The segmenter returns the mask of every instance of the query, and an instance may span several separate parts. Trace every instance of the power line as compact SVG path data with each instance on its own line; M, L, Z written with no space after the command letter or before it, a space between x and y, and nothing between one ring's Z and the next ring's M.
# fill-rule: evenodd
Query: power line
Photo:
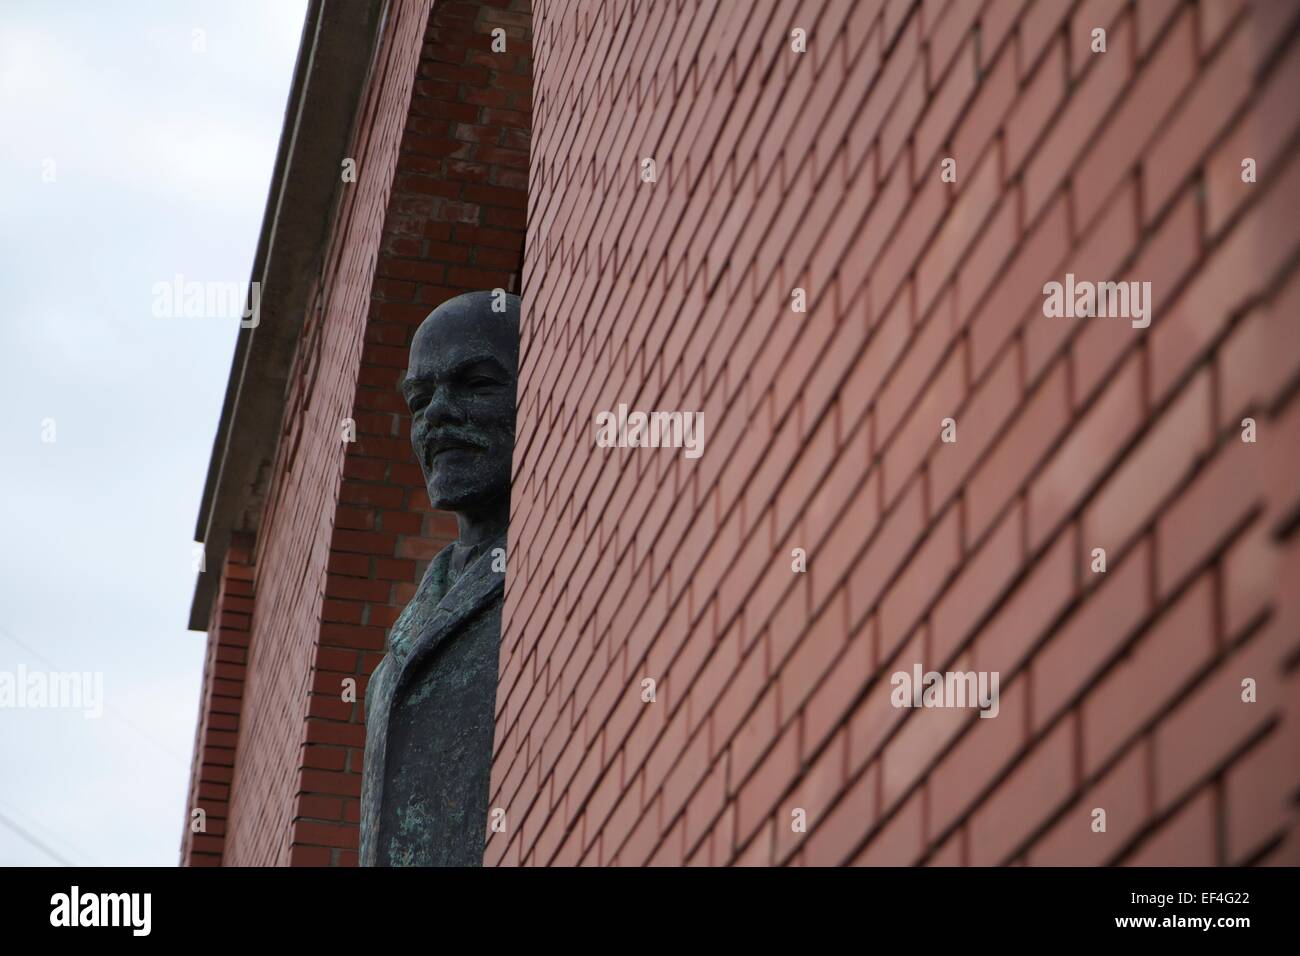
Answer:
M25 824L21 822L25 817L24 813L12 804L0 799L0 812L7 811L10 815L10 821L18 825L27 827L30 833L33 830L40 831L39 838L51 839L60 844L66 849L72 851L75 865L100 865L91 855L84 852L80 847L34 817L27 817Z
M72 867L79 865L69 860L23 826L1 812L0 821L25 841L62 865ZM167 746L136 724L128 717L105 702L104 711L148 741L164 754L183 765L187 762ZM45 655L29 645L4 627L0 625L0 637L4 637L53 671L61 671L59 667ZM89 855L65 838L54 834L80 857L89 859Z
M103 706L105 712L119 721L155 746L160 751L183 766L188 766L188 761L110 704L105 702ZM6 638L55 672L63 670L47 657L20 639L5 627L0 626L0 635Z
M0 821L28 843L40 850L48 856L64 866L72 867L76 865L58 853L33 835L19 824L0 813Z

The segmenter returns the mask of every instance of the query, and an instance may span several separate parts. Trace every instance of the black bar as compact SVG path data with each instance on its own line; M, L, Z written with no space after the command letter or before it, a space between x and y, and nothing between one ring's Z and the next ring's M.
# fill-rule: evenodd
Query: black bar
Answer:
M721 933L730 941L750 937L762 942L780 928L822 939L840 930L866 948L882 936L986 944L1013 941L1024 931L1045 942L1094 938L1185 941L1195 936L1229 944L1253 932L1286 933L1294 924L1294 869L1083 869L1079 868L766 870L584 871L282 869L70 869L0 868L0 912L7 942L78 934L82 942L145 939L204 946L282 939L296 947L354 942L372 951L389 946L496 948L504 937L518 933L531 942L577 940L597 925L617 935L604 938L609 946L684 945ZM143 928L143 896L133 911L118 896L103 911L125 926L52 926L52 919L68 921L73 885L86 917L102 906L99 894L150 894L147 937L131 927Z

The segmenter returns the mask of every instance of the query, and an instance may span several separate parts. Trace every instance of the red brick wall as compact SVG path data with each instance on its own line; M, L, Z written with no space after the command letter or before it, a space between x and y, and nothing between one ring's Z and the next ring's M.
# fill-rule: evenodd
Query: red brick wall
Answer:
M527 4L520 0L441 2L392 0L349 156L357 160L357 182L341 186L341 200L292 369L280 443L256 542L258 604L252 618L247 685L236 738L202 779L224 772L231 794L222 861L234 865L355 865L366 679L381 657L388 628L411 596L428 560L455 535L454 518L431 510L409 443L409 417L397 388L415 327L437 304L461 292L517 284L523 248L531 87ZM507 54L490 52L491 29L507 29ZM346 417L355 420L356 441L341 441ZM355 702L344 700L344 679L356 680ZM200 861L186 849L182 860Z
M295 820L317 809L311 798L328 786L329 773L315 760L305 722L320 706L310 692L318 685L314 669L322 635L329 632L328 568L345 457L341 421L355 415L352 401L362 354L364 322L405 111L421 43L428 2L399 0L391 5L351 153L357 161L358 182L342 186L333 239L325 252L321 277L292 368L281 440L257 539L258 599L253 619L248 681L237 748L225 861L236 866L322 861L321 854L303 849ZM356 796L357 788L338 784L335 799L341 811L340 795Z
M356 865L360 782L365 736L363 705L367 679L382 657L387 631L412 596L429 560L457 535L454 516L431 510L420 469L410 447L410 417L397 386L406 369L411 339L420 322L442 301L470 290L513 287L521 270L526 203L531 67L527 6L525 0L503 0L498 4L434 1L420 56L401 144L383 231L353 403L358 441L348 446L326 577L322 624L309 705L299 813L295 827L296 863ZM500 27L507 30L507 53L490 51L491 30ZM342 702L339 689L346 678L357 680L357 703Z
M254 598L253 583L255 568L251 565L252 545L250 535L235 535L227 551L213 609L208 638L189 793L181 849L181 865L214 866L222 863L228 819L229 803L244 686ZM194 811L203 810L203 817L196 821Z
M1300 677L1293 666L1300 627L1297 526L1300 404L1296 397L1300 160L1296 159L1300 5L1279 0L1063 0L608 3L544 0L535 9L535 111L524 294L524 352L492 803L507 821L487 847L488 864L1182 863L1300 862L1294 798L1300 773ZM676 451L595 449L593 416L622 402L643 410L702 410L707 444L696 462ZM1116 319L1044 319L1042 284L1065 276L1152 282L1155 321L1144 331ZM890 674L913 667L999 671L1001 715L892 708ZM1259 703L1240 703L1242 677L1258 680ZM790 51L791 28L808 30L808 53ZM1240 182L1244 156L1259 161L1258 183ZM1258 420L1259 442L1239 440L1244 416ZM1093 27L1107 29L1107 53L1088 50ZM1092 808L1108 810L1108 832L1091 833ZM791 549L807 549L808 573L792 572ZM943 418L957 420L957 443L939 441ZM943 157L957 160L957 183L940 180ZM807 314L791 311L793 288L807 290ZM1107 549L1108 572L1089 570L1096 547ZM657 183L640 181L642 158L656 161ZM657 681L657 700L642 702L643 679ZM791 828L795 808L807 812L807 833Z

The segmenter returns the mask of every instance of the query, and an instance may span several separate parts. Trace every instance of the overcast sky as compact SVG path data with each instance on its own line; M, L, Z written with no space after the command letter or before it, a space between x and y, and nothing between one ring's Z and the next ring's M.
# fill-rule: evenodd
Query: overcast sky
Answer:
M192 538L239 319L154 317L153 286L181 274L187 281L248 282L307 0L57 0L4 0L0 5L0 469L0 680L21 670L102 673L104 714L96 720L75 709L0 706L0 864L176 865L182 832L205 637L186 628L195 578Z

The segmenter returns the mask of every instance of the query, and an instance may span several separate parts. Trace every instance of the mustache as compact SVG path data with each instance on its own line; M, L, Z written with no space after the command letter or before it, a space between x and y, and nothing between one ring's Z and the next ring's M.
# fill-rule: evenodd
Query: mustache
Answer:
M487 450L488 442L475 430L466 428L446 427L432 430L423 435L421 442L422 455L427 465L437 452L450 448L461 447L476 450Z

